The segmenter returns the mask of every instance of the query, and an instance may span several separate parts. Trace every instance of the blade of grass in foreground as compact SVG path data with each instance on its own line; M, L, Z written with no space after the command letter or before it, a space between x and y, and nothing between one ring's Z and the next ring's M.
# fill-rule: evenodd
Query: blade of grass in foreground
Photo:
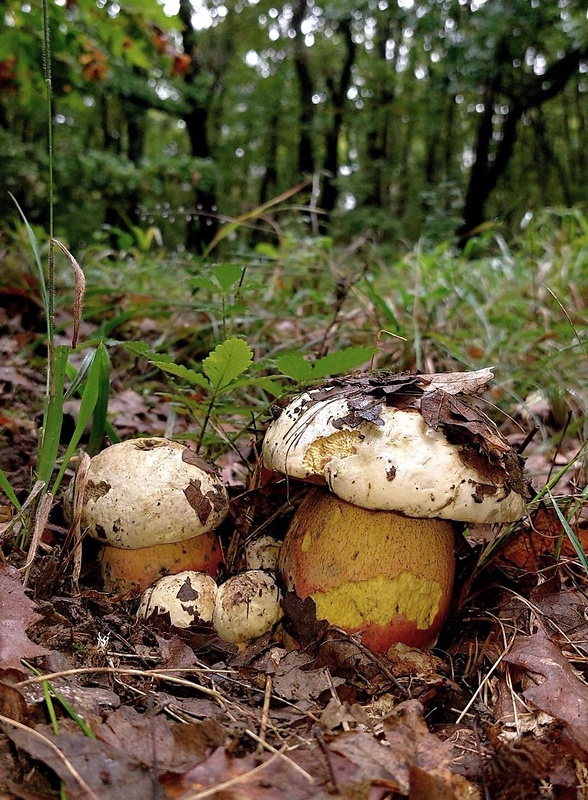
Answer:
M51 478L56 462L63 420L63 405L64 389L68 358L70 351L69 347L63 345L55 348L55 357L53 379L50 389L43 421L43 427L37 467L37 478L47 486Z
M62 464L52 489L53 495L57 491L72 456L79 443L87 425L95 412L99 399L103 407L105 363L108 366L108 357L105 346L101 343L96 350L88 372L81 400L76 427L63 457ZM101 408L104 416L103 421L105 420L105 408ZM106 383L108 383L108 375L106 371ZM100 430L104 430L103 423Z
M4 492L8 499L14 506L18 510L20 511L21 505L6 475L2 469L0 469L0 488Z
M572 545L587 575L588 575L588 561L582 545L579 539L566 518L552 494L548 492L550 498L554 509L565 533Z

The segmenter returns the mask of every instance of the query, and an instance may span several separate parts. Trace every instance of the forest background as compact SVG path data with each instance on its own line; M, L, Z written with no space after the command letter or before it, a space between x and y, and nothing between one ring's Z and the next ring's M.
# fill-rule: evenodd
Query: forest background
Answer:
M0 719L0 782L17 796L87 798L80 776L110 800L158 794L189 800L250 781L253 798L374 796L374 791L412 798L430 796L517 798L585 796L588 744L586 593L588 526L587 450L588 322L588 18L583 0L367 0L356 5L296 0L280 7L269 1L3 0L0 17L0 557L20 570L43 615L33 613L16 574L10 580L12 630L32 629L0 651L0 674L34 670L44 696L0 679L0 707L20 717ZM245 541L266 531L283 538L293 511L289 485L266 483L258 464L261 434L287 392L358 368L442 372L490 367L496 378L480 402L514 447L524 452L533 494L526 520L500 531L474 530L461 542L454 608L436 653L377 660L334 628L330 644L310 626L311 662L295 651L284 658L284 682L264 658L269 641L236 655L209 632L164 638L136 619L137 598L103 593L94 547L66 516L63 499L79 446L78 466L109 443L144 435L186 439L218 466L231 495L231 513L222 533L227 575L240 571ZM303 776L277 768L258 775L257 744L280 757L283 745L303 766ZM93 721L99 740L87 750L93 731L80 725L82 688L109 710ZM345 737L365 772L333 773L333 751ZM152 664L176 670L197 664L189 690L150 670ZM50 695L64 665L89 676L59 685L59 718ZM379 721L402 722L389 747L381 743ZM171 746L169 765L164 742L203 742L199 753ZM308 617L294 606L288 621L308 631ZM41 729L53 747L50 758L36 746ZM48 653L41 676L29 661ZM125 732L113 750L106 730ZM165 718L171 695L179 716ZM364 707L379 725L365 727ZM547 679L527 694L538 673Z
M313 234L328 234L344 242L367 232L380 242L462 240L492 219L515 231L538 207L580 204L588 198L588 20L581 0L427 0L368 0L364 2L299 0L281 5L265 0L158 2L154 0L52 0L49 5L55 135L54 160L55 231L74 249L97 243L136 244L140 231L157 230L165 249L204 252L225 220L249 213L302 183L291 219ZM2 14L0 40L0 226L14 227L15 209L6 192L12 192L31 224L49 228L46 90L42 68L42 3L6 0ZM271 227L259 238L272 239Z

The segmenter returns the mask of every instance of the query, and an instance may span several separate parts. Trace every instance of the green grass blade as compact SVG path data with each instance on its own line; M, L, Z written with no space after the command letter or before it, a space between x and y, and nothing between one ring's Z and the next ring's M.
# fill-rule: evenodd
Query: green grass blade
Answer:
M21 505L6 475L2 469L0 469L0 487L9 500L15 507L15 508L20 511Z
M69 399L74 396L83 385L95 356L95 349L89 349L84 356L82 362L77 370L70 363L68 366L68 377L70 377L71 382L64 396L65 400Z
M258 217L263 214L271 208L275 206L303 190L309 184L308 180L302 182L263 204L239 216L235 219L221 227L220 229L203 253L203 260L206 260L214 248L222 241L242 225L250 220Z
M66 346L60 346L55 349L54 379L51 393L48 399L43 421L43 429L37 467L37 478L48 485L56 463L63 420L63 411L64 389L67 364L70 349Z
M40 252L37 240L35 234L18 202L12 193L7 192L15 204L24 224L34 256L37 269L42 302L45 313L49 325L49 299L43 266Z
M101 343L98 348L96 355L98 362L98 393L92 418L92 424L89 441L87 448L87 452L90 457L99 453L106 430L108 406L110 397L110 363L106 347Z
M101 371L101 357L97 356L99 349L98 347L89 370L82 396L76 426L73 434L64 454L62 464L52 489L53 494L55 494L59 486L67 468L70 460L76 449L88 423L92 417L96 406L100 389Z
M554 509L566 535L574 548L583 567L588 576L588 560L581 543L576 534L573 530L568 521L562 512L553 496L549 491L549 495Z

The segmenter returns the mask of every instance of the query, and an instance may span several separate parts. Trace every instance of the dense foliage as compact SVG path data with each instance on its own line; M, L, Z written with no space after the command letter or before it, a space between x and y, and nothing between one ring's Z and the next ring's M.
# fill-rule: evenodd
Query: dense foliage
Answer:
M308 207L308 224L316 231L349 234L371 230L383 237L446 239L454 230L465 235L489 219L519 220L529 208L586 201L588 169L585 147L588 113L588 24L581 0L516 0L421 2L410 0L366 0L362 2L298 0L281 5L265 0L159 3L154 0L49 0L54 102L57 232L74 245L103 238L105 225L119 244L144 244L140 231L159 228L168 247L184 244L201 251L213 238L220 220L248 212L306 180L305 188L291 201ZM0 28L0 179L15 196L32 222L47 224L47 170L41 3L6 0ZM4 221L15 218L5 194L1 214Z

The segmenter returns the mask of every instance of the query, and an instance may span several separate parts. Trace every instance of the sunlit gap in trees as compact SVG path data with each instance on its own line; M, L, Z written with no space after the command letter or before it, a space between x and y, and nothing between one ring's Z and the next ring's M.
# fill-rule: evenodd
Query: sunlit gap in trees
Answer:
M192 23L195 30L203 30L212 27L214 23L227 16L228 12L228 8L222 4L216 5L211 8L209 8L204 0L190 0L193 8ZM161 0L165 13L171 17L179 13L179 0ZM255 5L258 0L249 0L251 5Z

